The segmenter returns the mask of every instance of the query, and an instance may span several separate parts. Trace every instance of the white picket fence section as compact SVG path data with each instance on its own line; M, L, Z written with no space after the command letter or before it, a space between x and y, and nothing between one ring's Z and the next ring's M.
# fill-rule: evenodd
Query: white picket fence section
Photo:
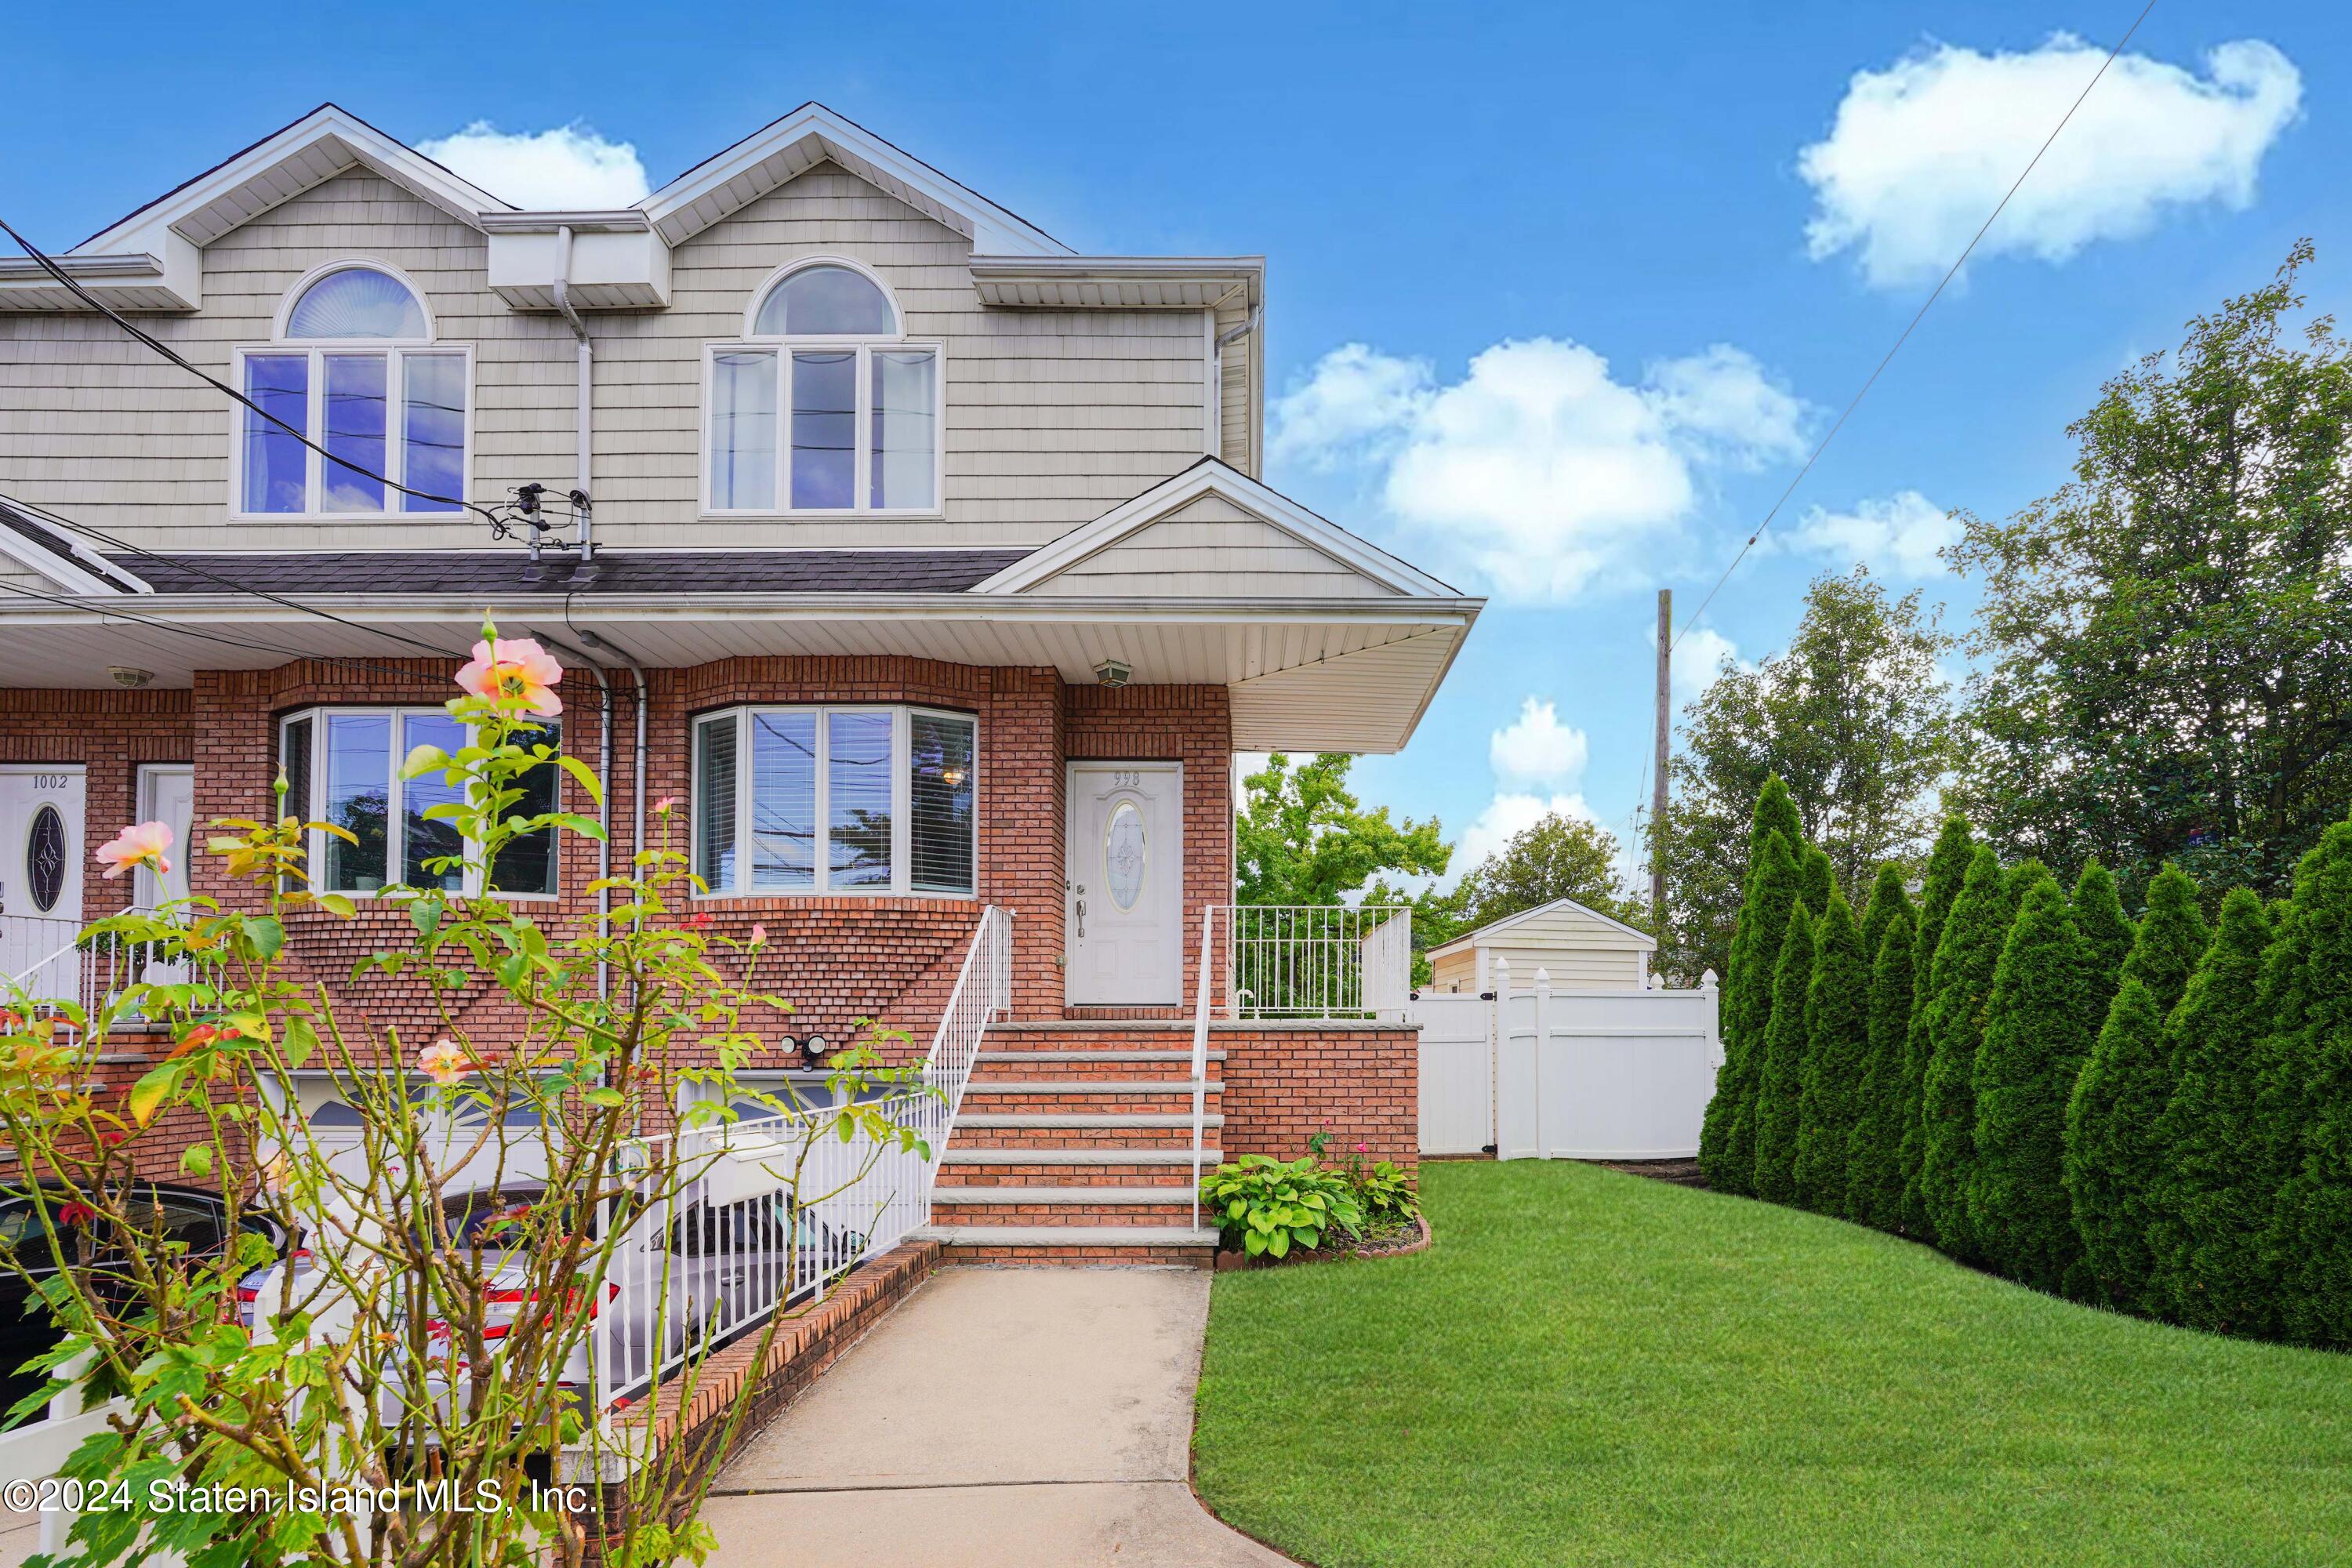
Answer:
M1498 1158L1671 1159L1695 1156L1703 1116L1720 1064L1719 992L1710 970L1696 989L1555 990L1541 969L1524 990L1516 986L1507 962L1497 961L1491 996L1424 994L1413 1000L1412 1016L1423 1025L1420 1075L1422 1152L1426 1154L1468 1154L1491 1149Z

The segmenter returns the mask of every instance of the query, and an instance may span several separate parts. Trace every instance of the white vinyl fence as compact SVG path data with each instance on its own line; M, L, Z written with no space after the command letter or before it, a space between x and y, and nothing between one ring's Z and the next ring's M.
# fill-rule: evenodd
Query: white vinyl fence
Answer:
M1541 969L1524 988L1499 960L1490 996L1423 994L1412 1004L1411 1016L1422 1025L1420 1079L1421 1150L1423 1154L1462 1154L1491 1150L1500 1158L1665 1159L1693 1157L1720 1058L1717 987L1711 971L1689 990L1554 990Z

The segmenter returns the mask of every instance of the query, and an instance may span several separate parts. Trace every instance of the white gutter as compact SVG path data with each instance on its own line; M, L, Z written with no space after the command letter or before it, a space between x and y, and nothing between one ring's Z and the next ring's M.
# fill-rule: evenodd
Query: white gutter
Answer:
M578 510L580 557L583 561L593 559L590 495L593 359L593 344L589 331L569 298L569 275L572 259L573 227L566 223L557 228L557 255L552 285L553 303L576 338L576 477L573 503Z

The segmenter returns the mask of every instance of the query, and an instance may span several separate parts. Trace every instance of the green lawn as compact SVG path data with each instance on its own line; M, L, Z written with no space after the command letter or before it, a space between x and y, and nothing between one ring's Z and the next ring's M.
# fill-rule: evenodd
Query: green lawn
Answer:
M2066 1568L2352 1563L2352 1358L2223 1340L2082 1309L1960 1268L1934 1252L1839 1222L1561 1162L1430 1165L1423 1175L1436 1247L1406 1259L1218 1274L1199 1397L1195 1459L1200 1492L1230 1522L1323 1568L1379 1564L2065 1564Z

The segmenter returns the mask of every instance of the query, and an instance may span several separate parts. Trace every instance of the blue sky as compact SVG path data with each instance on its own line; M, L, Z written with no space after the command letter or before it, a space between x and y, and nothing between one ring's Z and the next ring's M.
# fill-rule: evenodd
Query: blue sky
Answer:
M1570 802L1622 830L1643 774L1655 589L1670 585L1687 614L2072 96L2135 5L1850 4L1263 7L1242 16L1095 6L247 6L232 24L191 30L184 9L44 7L11 26L0 121L0 211L27 233L64 246L327 98L415 142L486 121L509 137L576 126L572 137L503 152L628 177L624 144L656 184L806 98L824 100L1086 251L1262 252L1269 258L1268 390L1278 400L1274 483L1444 576L1496 596L1410 750L1360 766L1365 795L1487 843L1545 803ZM2182 320L2266 279L2299 234L2319 241L2314 304L2335 309L2352 273L2340 149L2352 142L2340 77L2352 47L2336 7L2283 3L2244 11L2160 4L1970 267L1794 497L1769 549L1737 574L1685 649L1760 657L1787 637L1805 579L1863 556L1965 620L1973 594L1927 557L1952 508L2000 515L2065 479L2065 425L2127 359L2174 343Z

